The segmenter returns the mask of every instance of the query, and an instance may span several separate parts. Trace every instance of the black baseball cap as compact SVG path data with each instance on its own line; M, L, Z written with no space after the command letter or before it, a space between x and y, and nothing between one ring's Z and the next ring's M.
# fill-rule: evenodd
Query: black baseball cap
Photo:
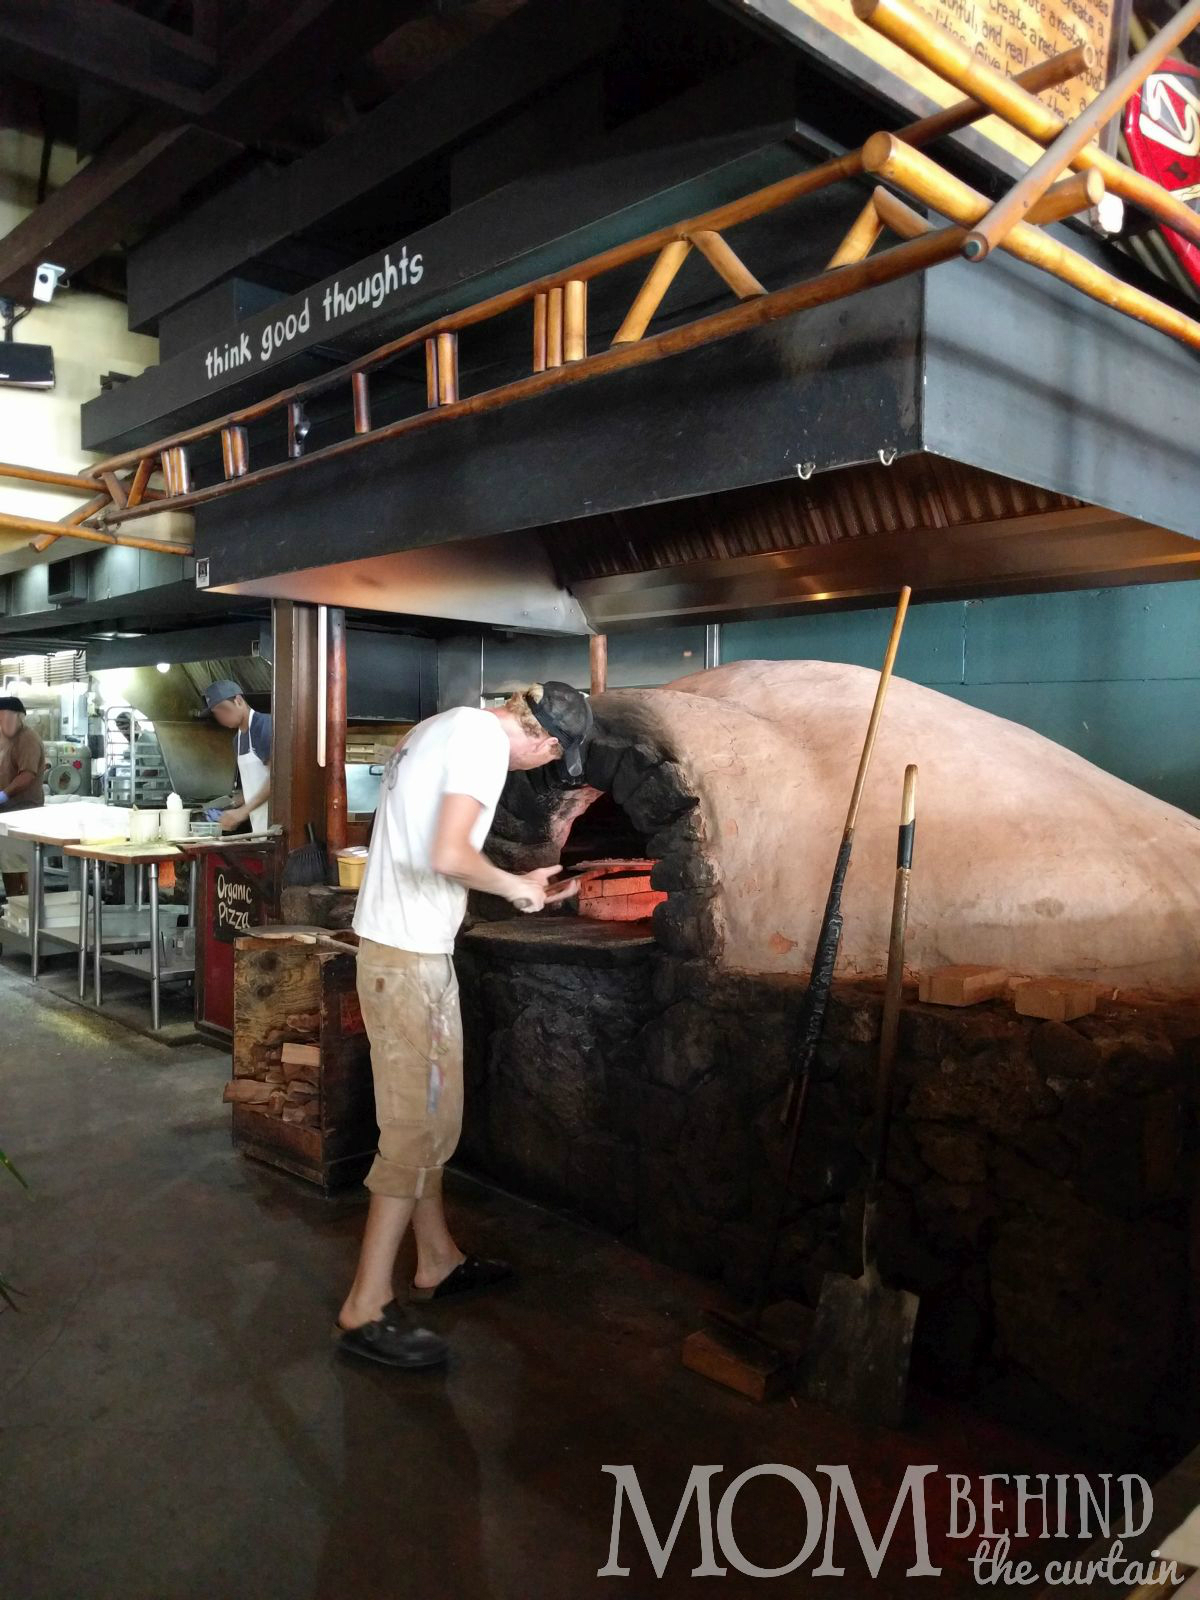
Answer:
M562 764L569 776L577 779L582 775L584 746L592 731L593 717L588 699L573 687L561 681L549 681L541 685L535 685L524 694L533 716L545 730L558 740L563 750Z
M0 698L0 712L9 711L22 715L26 714L26 708L23 702L16 696L5 696Z

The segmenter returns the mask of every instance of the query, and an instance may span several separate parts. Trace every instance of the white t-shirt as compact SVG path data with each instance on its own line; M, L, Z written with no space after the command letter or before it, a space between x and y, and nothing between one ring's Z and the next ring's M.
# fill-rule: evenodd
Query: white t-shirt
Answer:
M466 910L467 888L432 869L431 856L442 799L449 794L470 796L484 808L470 834L471 845L480 850L487 836L508 770L509 742L497 717L483 710L458 707L431 717L413 729L385 766L366 868L352 925L360 937L415 953L450 954Z

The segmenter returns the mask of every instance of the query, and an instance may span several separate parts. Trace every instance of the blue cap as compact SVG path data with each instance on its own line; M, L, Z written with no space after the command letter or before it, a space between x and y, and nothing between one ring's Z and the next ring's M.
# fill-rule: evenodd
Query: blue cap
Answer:
M204 690L204 698L207 709L211 711L215 706L223 701L242 695L243 692L239 684L232 680L215 680Z

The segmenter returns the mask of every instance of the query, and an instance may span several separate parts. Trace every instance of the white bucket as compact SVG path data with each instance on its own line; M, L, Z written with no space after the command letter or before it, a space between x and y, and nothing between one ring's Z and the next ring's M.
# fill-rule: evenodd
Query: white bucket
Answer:
M134 809L129 812L129 841L134 844L150 844L160 838L163 813L157 809L146 810Z

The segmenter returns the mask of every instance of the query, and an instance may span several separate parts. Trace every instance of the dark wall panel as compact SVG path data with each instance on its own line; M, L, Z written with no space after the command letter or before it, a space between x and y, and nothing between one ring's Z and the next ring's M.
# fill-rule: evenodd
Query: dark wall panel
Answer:
M1200 458L1195 441L1200 358L1166 336L1102 306L1047 275L1003 255L978 266L955 262L926 275L927 323L926 448L1194 536L1200 533ZM1112 267L1112 261L1073 232L1067 242Z

